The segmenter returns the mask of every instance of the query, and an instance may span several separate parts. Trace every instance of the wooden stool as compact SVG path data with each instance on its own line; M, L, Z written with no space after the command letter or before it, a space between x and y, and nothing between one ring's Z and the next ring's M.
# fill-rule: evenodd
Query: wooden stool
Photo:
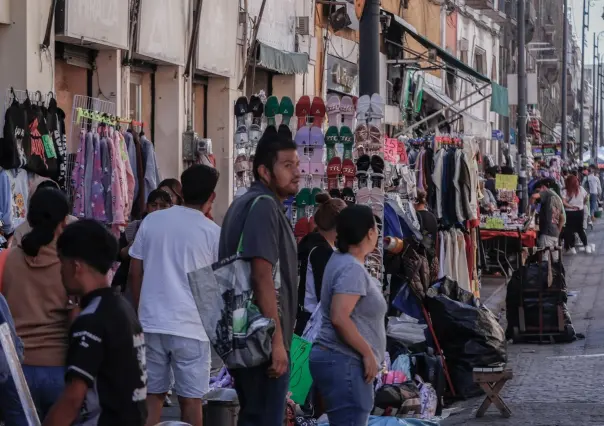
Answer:
M513 378L513 373L511 369L502 369L502 371L492 371L498 368L475 368L473 372L473 382L479 384L481 388L485 391L486 395L485 399L479 408L476 414L476 417L483 417L485 413L492 403L494 403L501 413L503 417L508 418L511 416L511 411L499 395L499 393L503 388L507 381Z

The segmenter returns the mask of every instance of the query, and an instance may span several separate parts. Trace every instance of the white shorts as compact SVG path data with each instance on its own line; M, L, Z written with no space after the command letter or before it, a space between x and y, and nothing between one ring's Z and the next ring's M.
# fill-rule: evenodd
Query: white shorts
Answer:
M147 390L149 394L165 394L172 388L172 372L174 383L173 389L179 397L201 399L209 390L211 359L210 343L188 338L166 334L150 333L145 333L147 376Z

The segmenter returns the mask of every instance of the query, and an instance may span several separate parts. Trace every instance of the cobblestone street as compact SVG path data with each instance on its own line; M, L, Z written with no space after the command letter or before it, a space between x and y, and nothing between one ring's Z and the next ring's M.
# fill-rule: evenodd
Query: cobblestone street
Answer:
M502 396L512 411L512 418L503 419L493 405L482 419L475 419L475 412L483 397L458 404L466 407L462 413L450 417L442 422L442 426L489 424L487 425L541 426L604 425L604 282L604 222L596 224L595 229L588 235L589 243L596 243L596 255L581 253L564 259L567 284L571 295L568 305L576 332L584 334L587 338L568 344L542 345L528 344L508 345L509 363L514 371L514 379L508 383L502 392Z

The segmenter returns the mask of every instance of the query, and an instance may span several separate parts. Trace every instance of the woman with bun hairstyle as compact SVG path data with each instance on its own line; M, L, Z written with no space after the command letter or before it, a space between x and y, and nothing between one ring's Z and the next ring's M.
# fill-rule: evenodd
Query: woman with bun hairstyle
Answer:
M383 361L386 348L386 334L384 324L387 307L380 283L368 273L364 265L365 259L375 248L378 238L378 230L371 208L361 205L352 205L341 211L336 220L337 250L331 257L325 268L321 296L322 323L310 354L310 370L314 384L322 396L330 426L366 425L373 406L373 382Z
M340 212L347 206L343 199L331 198L329 194L323 192L316 195L315 200L318 207L314 216L315 230L300 244L305 246L300 270L306 272L301 274L298 290L299 309L296 325L296 333L302 334L310 317L315 310L321 298L322 279L325 268L335 249L336 231L336 219Z
M60 261L57 253L56 240L66 225L69 212L69 203L65 194L56 188L44 188L36 191L31 198L27 218L31 231L24 235L18 246L10 249L2 276L2 290L13 315L17 335L23 340L24 348L23 371L41 422L64 389L65 366L68 344L69 315L75 305L70 303L62 282Z

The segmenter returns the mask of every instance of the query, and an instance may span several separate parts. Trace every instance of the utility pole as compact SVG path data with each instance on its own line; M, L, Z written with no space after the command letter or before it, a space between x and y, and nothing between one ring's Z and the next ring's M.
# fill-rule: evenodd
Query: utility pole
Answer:
M592 126L592 137L591 156L592 162L595 162L596 151L597 141L597 105L596 101L597 97L597 82L598 42L597 37L595 31L593 34L593 55L592 90L592 117L593 121Z
M562 160L566 161L568 153L567 152L567 86L568 64L568 41L569 43L568 34L568 0L564 0L563 17L563 47L562 84L562 118L561 122L562 126L561 144L562 154Z
M525 33L525 0L518 0L517 17L518 62L518 112L517 116L518 138L518 148L520 152L520 167L518 184L518 188L521 202L520 207L520 212L523 213L527 212L528 208L527 166L526 145L526 124L527 116L526 93Z
M583 0L583 20L582 24L581 67L580 96L580 123L579 146L580 161L583 162L584 136L584 116L585 94L585 60L586 38L585 40L586 32L589 27L589 20L590 0Z
M360 20L359 29L359 55L361 59L359 62L359 95L371 95L375 93L379 93L379 64L380 42L380 0L365 0L365 4L363 14Z

